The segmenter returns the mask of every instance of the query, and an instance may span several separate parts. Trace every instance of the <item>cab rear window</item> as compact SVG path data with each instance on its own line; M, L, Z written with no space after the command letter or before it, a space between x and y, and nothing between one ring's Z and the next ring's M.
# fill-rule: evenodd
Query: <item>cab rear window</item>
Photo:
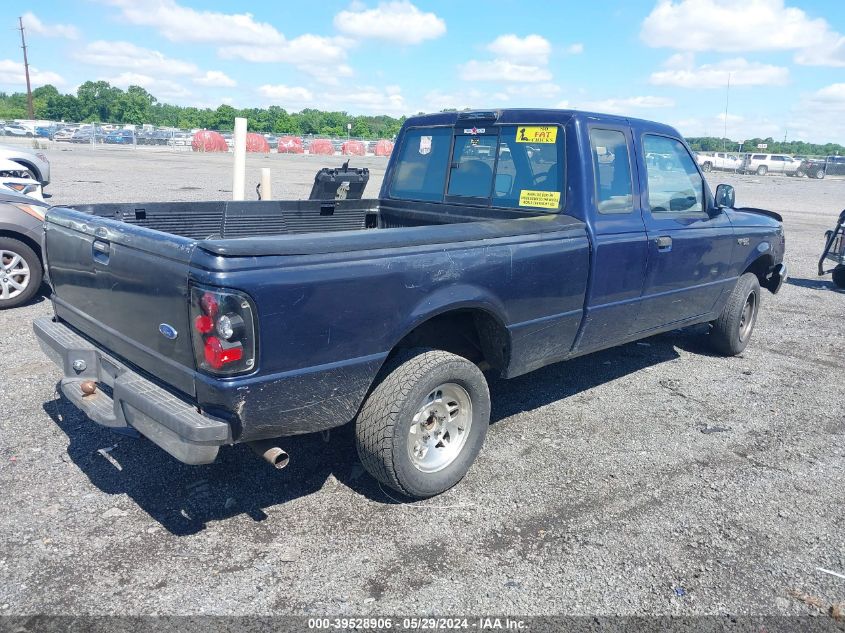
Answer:
M514 126L477 128L421 128L409 130L405 136L390 191L392 197L412 200L439 201L445 200L450 203L538 210L553 212L562 208L564 187L564 131L557 126Z

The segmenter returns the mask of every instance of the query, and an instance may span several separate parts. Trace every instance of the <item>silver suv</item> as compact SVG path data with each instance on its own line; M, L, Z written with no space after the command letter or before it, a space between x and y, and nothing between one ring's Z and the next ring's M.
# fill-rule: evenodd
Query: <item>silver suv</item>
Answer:
M788 155L776 154L758 154L746 154L741 163L739 171L743 173L755 173L760 176L770 173L803 176L802 162L794 159Z

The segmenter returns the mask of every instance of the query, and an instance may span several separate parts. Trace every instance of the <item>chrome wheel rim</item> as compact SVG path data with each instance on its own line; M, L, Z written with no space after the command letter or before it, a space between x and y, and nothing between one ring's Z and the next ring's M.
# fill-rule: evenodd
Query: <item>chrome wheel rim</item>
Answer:
M15 298L25 291L30 282L31 276L30 270L28 265L24 258L19 254L8 250L0 250L0 300L6 300Z
M746 300L745 306L744 306L739 326L739 334L740 340L744 342L750 333L753 324L756 305L756 293L750 293Z
M413 417L407 439L407 447L410 460L414 467L425 473L432 473L442 470L454 462L465 445L472 422L472 403L468 392L456 383L444 383L429 392Z

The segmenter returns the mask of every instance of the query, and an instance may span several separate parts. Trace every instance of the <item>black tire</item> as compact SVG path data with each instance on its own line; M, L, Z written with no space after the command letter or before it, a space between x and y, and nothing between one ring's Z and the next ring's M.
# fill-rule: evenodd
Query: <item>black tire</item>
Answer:
M845 289L845 265L837 265L832 272L832 280L835 286L841 289Z
M825 170L823 169L819 169L815 171L814 177L817 179L824 179L825 175Z
M711 172L713 167L712 168L712 164L709 162L705 162L702 166L702 171L707 172Z
M745 273L740 277L731 293L721 314L715 321L711 322L710 342L715 351L726 356L735 356L744 351L750 339L759 311L761 295L759 280L753 273ZM752 301L750 313L746 311L746 306Z
M805 177L805 173L803 169L799 169L795 172L795 176L799 178L801 178Z
M767 174L768 170L767 166L763 165L761 165L756 169L756 174L759 176L764 176Z
M15 260L11 257L0 258L0 310L13 308L28 302L38 291L41 285L43 277L43 271L41 263L36 253L27 244L14 238L0 237L0 251L18 255L25 264L29 271L27 283L23 290L17 294L4 299L2 294L10 294L16 290L5 280L13 280L20 283L22 277L14 274L18 268L11 269L11 275L7 270L6 266Z
M463 357L440 350L421 348L404 351L390 360L382 370L374 388L365 401L356 419L356 444L359 457L365 469L379 481L405 495L414 498L427 498L444 492L459 482L466 474L482 448L489 424L490 412L490 398L486 380L478 367ZM425 405L426 400L437 388L449 384L460 386L469 398L471 412L466 413L471 422L453 460L434 472L424 472L413 463L410 453L410 436L412 426L422 426L414 421L414 417Z

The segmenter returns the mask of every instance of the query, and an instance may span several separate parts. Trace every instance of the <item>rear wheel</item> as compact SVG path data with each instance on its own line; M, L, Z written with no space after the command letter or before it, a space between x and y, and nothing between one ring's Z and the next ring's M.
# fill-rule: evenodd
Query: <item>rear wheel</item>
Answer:
M795 176L799 178L803 178L805 176L805 172L803 169L799 169L795 172Z
M764 176L767 174L768 170L767 166L763 165L761 165L756 169L756 174L759 176Z
M839 265L832 271L832 279L835 286L841 289L845 289L845 265Z
M410 497L424 498L439 494L455 485L464 477L480 451L489 425L490 401L486 380L477 366L465 358L444 351L420 348L406 351L396 356L382 371L379 381L364 403L356 421L356 443L359 456L365 469L382 483Z
M708 162L705 162L702 166L702 170L705 172L711 172L713 167L712 168L712 163Z
M817 169L814 174L815 179L822 179L825 177L825 173L824 169Z
M43 275L41 263L37 255L27 244L12 238L0 238L0 310L16 307L29 301L37 292L41 284Z
M749 341L758 315L761 296L759 280L753 273L745 273L740 277L727 302L720 316L711 323L710 342L716 351L727 356L739 355L746 347Z

